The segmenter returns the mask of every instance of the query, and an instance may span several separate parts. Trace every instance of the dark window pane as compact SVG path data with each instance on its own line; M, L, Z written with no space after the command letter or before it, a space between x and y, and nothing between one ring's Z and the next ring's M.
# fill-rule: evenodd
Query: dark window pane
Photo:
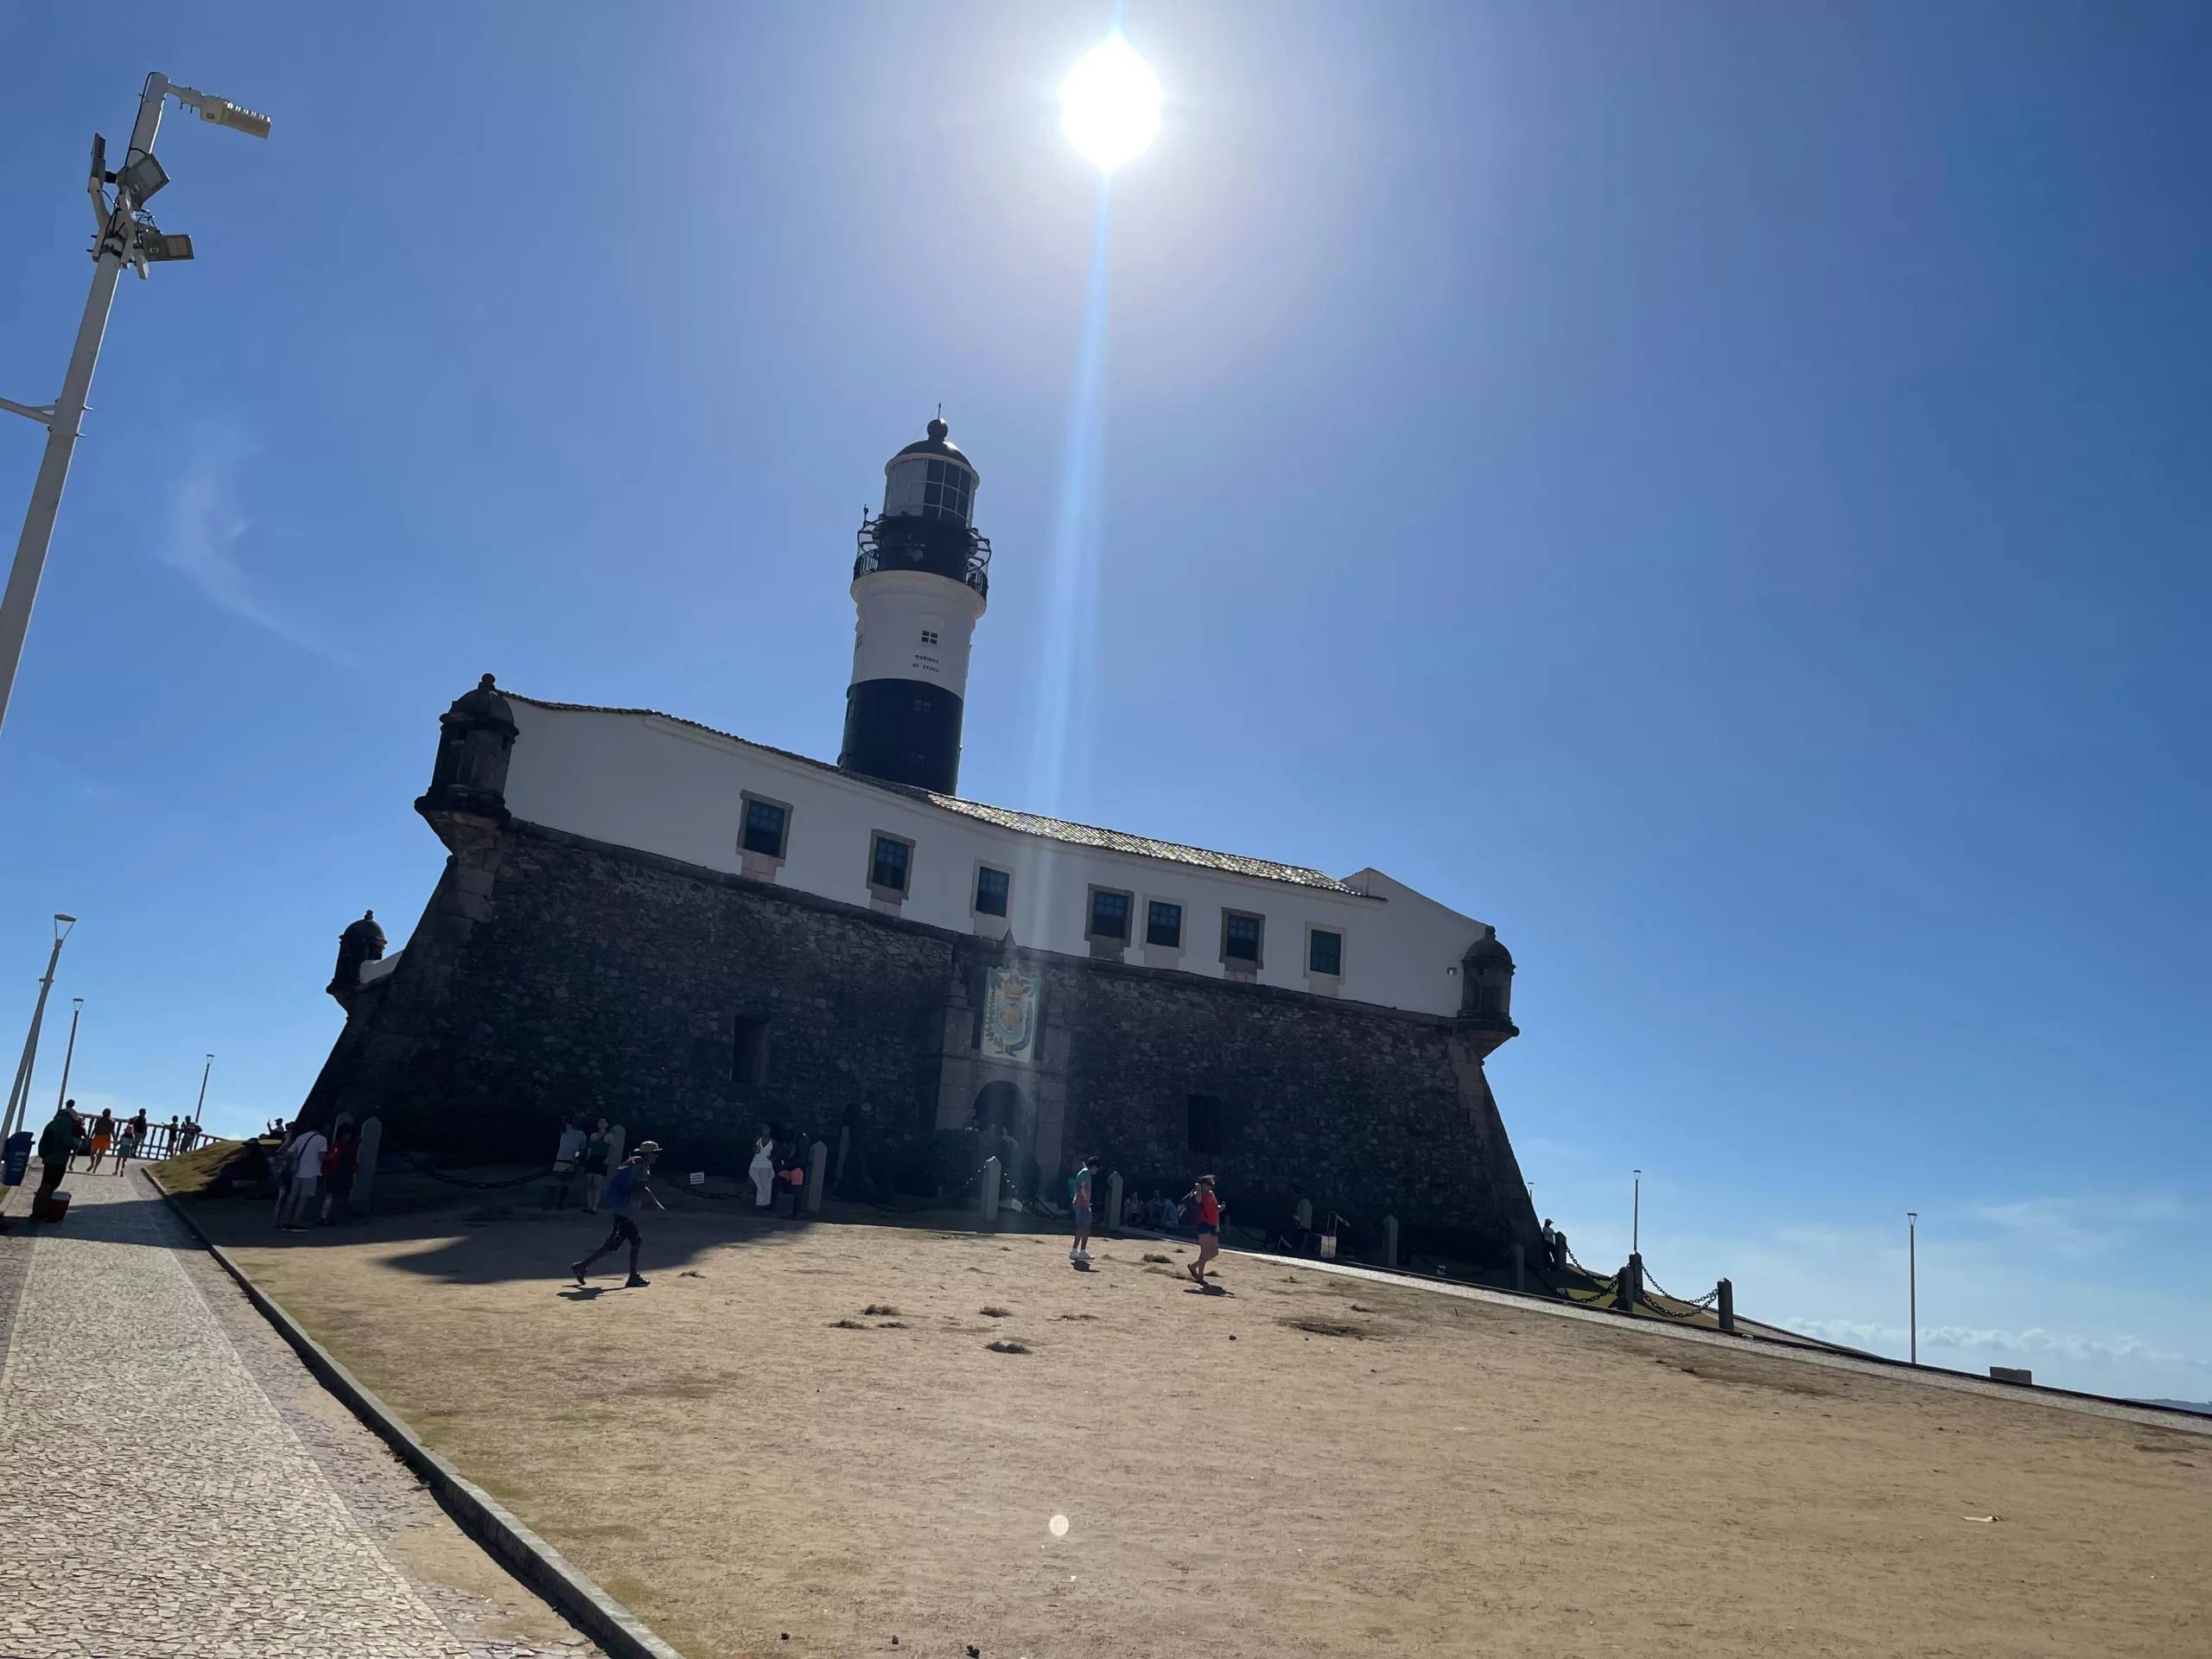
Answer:
M1147 908L1147 944L1173 949L1179 949L1183 908L1179 905L1153 900Z
M944 493L943 486L938 484L933 483L925 486L924 503L926 507L937 508L943 506Z
M1008 874L1003 871L985 868L978 871L974 909L979 913L1003 917L1007 914L1010 879Z
M949 471L946 463L941 461L931 461L927 463L926 479L931 484L942 484L945 480Z
M1316 930L1310 935L1309 969L1313 974L1336 976L1341 975L1342 937L1337 932Z
M1128 938L1130 900L1126 893L1100 891L1092 894L1090 933L1095 937L1124 939Z
M747 804L742 842L745 850L775 857L782 856L787 813L783 807L765 801L754 800Z
M1256 917L1232 915L1226 918L1224 953L1229 959L1257 963L1260 954L1262 921Z
M872 861L871 882L875 886L895 890L903 893L906 888L910 850L906 843L887 837L879 837L875 840Z

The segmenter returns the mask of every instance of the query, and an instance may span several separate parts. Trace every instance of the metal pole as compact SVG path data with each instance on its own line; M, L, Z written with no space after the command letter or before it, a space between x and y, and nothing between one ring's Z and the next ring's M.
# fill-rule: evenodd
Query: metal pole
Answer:
M1909 1363L1916 1365L1916 1342L1917 1326L1916 1306L1916 1212L1907 1212L1909 1227Z
M204 1105L209 1075L212 1071L213 1054L206 1055L206 1063L203 1068L203 1077L197 1102L190 1122L195 1138Z
M1631 1255L1640 1254L1640 1168L1632 1172L1633 1181L1632 1196L1632 1231Z
M29 1095L42 1020L43 1010L53 982L60 951L76 918L55 913L55 937L16 1075L4 1116L0 1116L0 1141L15 1132L28 1115Z
M57 1109L66 1103L68 1082L73 1059L73 1046L83 1005L84 998L73 999L72 1022L67 1047L65 1052L65 1065L60 1088L57 1092Z
M48 425L48 435L3 595L0 595L0 721L3 723L117 285L130 250L136 199L121 186L100 238L92 282L60 393L48 414L31 416ZM165 76L154 73L146 80L124 166L151 151L169 84Z

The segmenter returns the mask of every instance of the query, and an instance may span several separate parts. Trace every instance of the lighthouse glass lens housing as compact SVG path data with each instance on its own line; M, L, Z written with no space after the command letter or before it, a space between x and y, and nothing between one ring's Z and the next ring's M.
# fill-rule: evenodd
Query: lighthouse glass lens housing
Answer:
M1161 97L1160 85L1150 68L1117 31L1085 55L1069 74L1060 91L1064 128L1074 149L1109 174L1147 149L1159 129Z

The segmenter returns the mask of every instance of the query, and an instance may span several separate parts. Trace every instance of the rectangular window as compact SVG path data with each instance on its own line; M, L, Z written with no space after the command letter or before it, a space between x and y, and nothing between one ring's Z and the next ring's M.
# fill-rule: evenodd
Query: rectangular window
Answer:
M923 629L920 636L922 645L934 646L939 644L938 632L935 630Z
M1128 938L1131 898L1128 893L1108 890L1093 889L1091 893L1089 938L1125 941Z
M988 867L978 868L973 908L976 913L1002 918L1007 916L1011 878L1007 872Z
M1224 1151L1223 1116L1220 1099L1211 1096L1191 1095L1186 1097L1186 1136L1188 1151L1195 1154L1213 1154Z
M878 834L874 836L870 866L870 883L872 887L904 895L907 891L912 851L911 842L889 836Z
M1229 912L1224 913L1223 957L1227 962L1249 963L1256 967L1262 960L1262 918L1253 914Z
M754 1086L766 1084L767 1078L768 1051L768 1021L765 1019L741 1015L735 1018L731 1075L733 1082Z
M1336 931L1314 929L1309 934L1309 951L1308 971L1316 975L1341 976L1343 936Z
M790 813L786 806L764 799L747 797L741 849L779 859L784 857Z
M1146 943L1150 945L1179 950L1181 943L1182 908L1180 905L1153 899L1147 906Z

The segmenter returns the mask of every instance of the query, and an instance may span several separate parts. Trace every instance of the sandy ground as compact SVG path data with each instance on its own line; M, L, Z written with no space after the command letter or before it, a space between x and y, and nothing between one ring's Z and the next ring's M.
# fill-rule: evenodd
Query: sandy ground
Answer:
M649 1289L576 1291L562 1269L601 1235L597 1221L460 1194L454 1206L291 1241L270 1233L262 1205L195 1205L249 1271L442 1451L693 1656L901 1653L1272 1659L1275 1655L2173 1655L2212 1654L2212 1437L1815 1367L1786 1358L1226 1257L1227 1296L1206 1297L1147 1255L1174 1246L1105 1242L1090 1274L1071 1271L1061 1242L868 1224L758 1225L721 1205L647 1219Z

